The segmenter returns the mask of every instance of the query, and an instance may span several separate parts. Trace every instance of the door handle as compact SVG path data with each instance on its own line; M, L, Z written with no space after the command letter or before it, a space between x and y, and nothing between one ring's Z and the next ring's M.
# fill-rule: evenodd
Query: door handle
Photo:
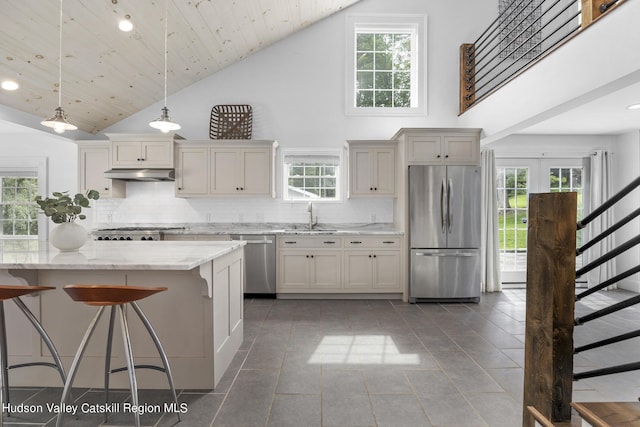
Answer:
M447 224L449 234L451 234L451 230L453 218L453 215L451 207L452 189L452 180L450 179L448 180L447 189Z
M443 178L441 185L440 199L441 217L441 225L443 234L446 231L445 226L444 208L444 204L445 190L446 192L445 185L445 181Z

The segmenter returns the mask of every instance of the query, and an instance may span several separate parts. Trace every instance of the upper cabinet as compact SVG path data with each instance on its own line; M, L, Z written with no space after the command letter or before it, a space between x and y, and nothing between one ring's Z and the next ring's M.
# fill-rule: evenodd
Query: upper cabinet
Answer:
M107 134L112 143L111 159L113 168L174 168L174 149L173 145L175 136L172 134Z
M270 140L216 140L212 141L184 141L176 144L176 195L182 197L215 196L266 196L275 197L275 153L278 146L277 142Z
M453 165L480 165L480 129L472 129L406 128L399 131L392 139L403 141L406 151L408 164Z
M79 171L78 180L79 192L85 193L89 190L97 190L102 198L116 198L125 197L125 193L126 187L124 181L112 180L104 177L104 172L111 169L111 143L108 141L77 141L78 147L78 159Z
M348 197L361 196L377 196L396 197L396 175L397 171L396 162L397 156L396 143L388 141L375 141L369 140L355 141L347 141L348 161Z

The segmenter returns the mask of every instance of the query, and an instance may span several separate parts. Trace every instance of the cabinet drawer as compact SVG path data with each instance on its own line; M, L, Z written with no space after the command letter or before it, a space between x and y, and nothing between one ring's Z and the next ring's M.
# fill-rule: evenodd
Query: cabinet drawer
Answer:
M321 237L280 236L278 239L278 246L281 248L288 248L292 249L301 248L325 248L329 249L334 248L341 248L342 244L342 239L338 237L329 235Z
M379 248L393 248L395 249L400 247L400 237L394 236L378 236L374 237L368 236L352 236L344 238L344 244L345 248L356 249L360 248L364 249Z

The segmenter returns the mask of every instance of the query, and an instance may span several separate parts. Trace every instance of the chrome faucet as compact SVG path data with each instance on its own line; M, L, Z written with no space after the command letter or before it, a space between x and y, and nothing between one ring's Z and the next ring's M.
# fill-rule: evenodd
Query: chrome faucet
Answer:
M309 202L307 209L307 212L309 212L309 230L312 230L313 228L317 223L317 215L315 220L314 222L313 213L313 207L312 202Z

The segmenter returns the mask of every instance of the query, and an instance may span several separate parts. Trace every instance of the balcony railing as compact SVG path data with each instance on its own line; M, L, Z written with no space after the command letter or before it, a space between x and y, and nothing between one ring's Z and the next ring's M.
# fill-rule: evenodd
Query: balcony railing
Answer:
M607 13L626 0L499 0L498 16L480 36L472 43L464 44L460 47L460 114L499 88L597 20L602 15Z

